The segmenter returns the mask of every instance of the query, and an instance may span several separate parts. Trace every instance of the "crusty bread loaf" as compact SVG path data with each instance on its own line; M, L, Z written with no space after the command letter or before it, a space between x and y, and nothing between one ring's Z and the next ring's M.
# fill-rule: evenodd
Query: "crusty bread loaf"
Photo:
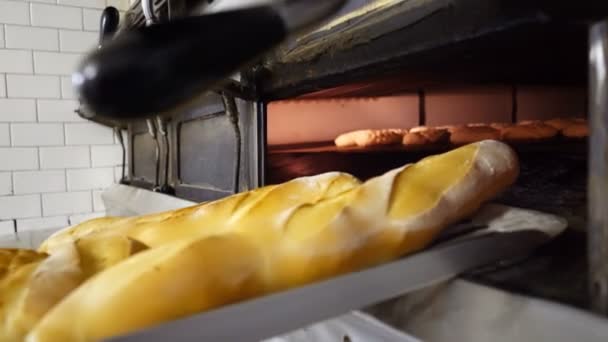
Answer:
M95 238L84 237L73 243L66 243L54 249L52 255L26 250L0 250L0 255L4 257L4 262L11 258L9 265L0 281L0 341L22 341L45 314L72 291L82 284L86 279L115 265L147 247L125 236L109 233Z
M27 342L63 341L68 342L93 341L147 327L230 303L297 286L382 263L424 248L448 225L472 214L483 203L503 190L516 179L518 164L514 152L506 145L496 141L484 141L470 145L399 168L311 204L294 207L283 207L280 202L244 197L230 205L206 206L207 210L219 212L198 221L199 230L217 222L212 217L238 222L238 227L211 236L197 235L191 239L168 239L173 241L142 252L97 275L78 288L50 311L28 336ZM195 217L203 207L183 213ZM285 192L279 196L287 201L294 192Z
M573 119L571 118L554 118L556 119L552 119L544 121L544 124L548 125L558 130L559 131L561 131L568 126L573 125L571 124L575 123Z
M565 127L562 131L562 135L568 138L585 138L589 136L589 128L587 124L585 123L575 123Z
M411 131L403 136L403 144L407 146L418 146L433 145L445 143L449 141L449 134L447 130L442 129L428 128L424 128L426 129L421 129L416 132Z
M548 125L535 123L528 123L530 124L517 125L505 128L501 130L501 140L508 142L531 142L550 139L554 137L558 134L558 130Z
M450 137L450 143L457 145L463 145L485 140L496 140L500 139L500 132L494 128L487 126L463 127L459 128L452 131Z
M360 185L360 181L351 175L337 172L331 172L309 177L302 177L277 185L273 185L234 195L217 201L200 204L195 206L178 210L136 217L110 220L105 220L106 224L100 224L98 220L83 223L57 232L44 241L40 247L40 251L52 253L54 249L65 243L71 243L93 233L110 232L127 236L142 243L147 246L154 247L181 239L210 235L237 229L257 229L259 225L279 228L285 223L275 217L271 213L293 211L300 207L312 205Z
M402 141L402 144L406 146L424 146L429 144L428 140L426 138L422 133L418 132L410 132L406 134L405 134Z
M368 147L380 145L387 145L400 143L402 139L403 135L406 131L405 129L370 129L366 130L361 130L345 133L338 136L334 141L336 146L341 147L351 147L355 146L362 147Z

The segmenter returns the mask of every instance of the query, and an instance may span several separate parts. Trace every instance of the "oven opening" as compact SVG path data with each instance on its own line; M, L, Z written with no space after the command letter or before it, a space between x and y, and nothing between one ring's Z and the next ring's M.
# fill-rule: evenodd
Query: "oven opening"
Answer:
M522 160L522 174L518 185L524 185L529 181L535 181L540 186L548 185L542 180L553 180L563 188L579 181L583 188L586 178L586 132L577 132L561 127L560 122L572 122L574 126L586 126L586 90L584 86L522 85L464 85L421 89L415 92L399 91L394 79L339 87L291 99L272 102L267 105L267 149L266 184L274 184L298 177L333 171L345 171L365 180L407 163L414 162L428 155L443 152L462 144L483 139L493 139L505 141L515 148ZM389 141L370 141L364 146L352 140L345 143L338 138L346 133L362 130L379 131L394 128L401 137L391 137ZM517 130L529 126L549 127L547 132L542 131L528 138L517 134ZM440 132L433 137L418 135L421 126Z
M267 104L267 142L265 184L275 184L299 177L334 171L343 171L365 180L427 156L447 151L463 143L462 138L471 142L488 137L471 134L463 136L458 131L465 127L491 128L499 132L495 139L507 142L516 151L520 161L520 174L516 183L493 202L555 214L568 220L569 229L553 242L537 251L534 257L521 262L516 274L508 270L491 272L480 277L477 281L512 291L548 299L557 298L574 306L585 307L588 301L585 290L587 285L586 273L580 270L586 268L587 173L588 167L587 130L587 88L581 85L474 84L423 88L416 91L400 91L398 83L386 81L343 86L295 98L272 102ZM336 146L336 138L345 133L360 130L409 129L419 126L447 130L450 135L435 141L419 143L399 139L390 143L367 146ZM524 139L520 135L504 134L505 130L531 125L552 127L560 122L574 122L581 131L563 128ZM547 279L554 279L557 285L549 291L547 287Z

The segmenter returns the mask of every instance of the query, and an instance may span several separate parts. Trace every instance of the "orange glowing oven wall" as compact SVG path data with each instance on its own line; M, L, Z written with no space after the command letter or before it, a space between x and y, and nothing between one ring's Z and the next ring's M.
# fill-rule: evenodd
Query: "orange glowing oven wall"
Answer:
M586 93L584 88L545 86L533 86L517 87L515 93L512 87L504 86L464 86L455 88L425 90L423 101L418 93L404 93L389 96L318 99L297 99L273 102L268 105L267 132L267 140L269 147L281 145L295 145L333 141L338 134L359 129L390 128L409 128L423 123L428 126L438 126L456 124L506 122L529 120L543 120L560 117L586 117Z

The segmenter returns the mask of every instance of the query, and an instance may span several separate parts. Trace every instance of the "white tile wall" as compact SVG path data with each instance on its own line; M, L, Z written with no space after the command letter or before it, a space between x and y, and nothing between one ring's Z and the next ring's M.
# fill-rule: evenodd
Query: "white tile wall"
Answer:
M67 216L57 216L53 217L49 217L28 219L17 219L16 221L17 231L28 231L46 229L60 229L68 226L69 225Z
M58 30L46 28L39 28L26 26L6 25L5 36L6 34L6 47L9 48L34 49L39 50L58 51L59 47Z
M30 218L41 217L40 194L35 195L14 196L0 197L0 219L7 219Z
M0 97L6 97L6 79L4 74L0 74Z
M71 77L61 77L61 98L66 99L76 99L76 98L72 84Z
M120 146L116 145L106 145L102 146L91 146L91 159L93 167L103 167L116 166L121 165L122 161L122 150Z
M94 32L77 31L67 30L59 30L60 44L60 50L63 52L69 52L84 53L89 51L97 46L98 37L98 33Z
M34 99L11 99L13 98L6 99L0 98L0 121L5 122L29 122L36 121L36 108Z
M16 75L6 74L7 92L8 97L19 98L60 98L60 81L58 76L34 75Z
M10 137L9 124L5 123L0 123L0 146L10 146Z
M105 210L101 196L104 189L116 182L122 160L122 152L114 139L112 130L84 120L74 112L78 105L71 83L71 75L82 57L97 45L101 9L110 4L123 12L130 5L128 0L0 0L0 232L60 228L95 217L103 216Z
M37 152L37 148L0 148L0 170L1 171L33 170L39 167Z
M92 197L91 192L88 191L84 192L57 193L47 194L42 194L42 208L44 216L54 216L75 214L88 213L92 213ZM1 211L0 216L1 218Z
M33 72L32 65L32 60L31 51L25 50L12 50L4 49L0 51L0 72L5 72L24 73L29 74Z
M82 29L82 11L80 8L65 6L58 6L50 4L43 4L31 3L31 18L33 27L34 26L62 28L77 29Z
M104 191L98 190L94 191L93 192L93 210L96 212L104 212L105 210L105 206L103 202L103 200L101 196L103 192Z
M57 3L63 5L69 5L83 7L104 8L106 5L105 0L57 0Z
M0 234L8 234L14 232L15 226L15 221L13 220L8 220L4 221L0 221Z
M71 145L86 145L97 144L101 145L106 144L114 144L113 129L92 123L67 123L65 126L66 144Z
M12 146L55 146L64 144L64 132L62 124L34 123L15 123L11 125L11 130Z
M4 26L0 25L0 48L1 48L5 47L4 30Z
M23 1L10 1L0 0L0 23L13 24L18 24L29 25L29 12L28 3Z
M70 146L66 147L47 147L49 148L41 147L40 150L40 165L42 169L59 169L82 168L87 168L91 166L90 157L90 148L87 146Z
M87 31L99 31L100 23L100 16L102 12L101 10L84 9L83 12L83 18L84 30Z
M13 173L13 190L15 194L29 194L53 192L62 192L66 191L66 179L64 170L58 170L54 171L39 171L17 172Z
M114 182L113 168L97 168L95 169L89 169L67 170L67 187L69 191L91 190L98 189L103 189L111 186Z
M34 54L34 69L37 74L64 75L71 75L76 69L83 56L81 54L67 53L63 53L35 51Z
M12 194L12 174L9 172L0 172L0 195L8 195Z
M37 104L38 122L78 122L85 121L74 111L78 106L78 102L73 100L38 100Z

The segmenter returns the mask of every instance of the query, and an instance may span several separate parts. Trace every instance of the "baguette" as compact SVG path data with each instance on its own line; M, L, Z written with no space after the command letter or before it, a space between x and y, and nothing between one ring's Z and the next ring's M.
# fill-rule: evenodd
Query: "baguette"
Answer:
M337 137L334 142L337 147L368 147L380 145L387 145L399 143L407 130L403 129L368 129L366 130L360 130L342 134Z
M46 313L72 291L82 284L86 279L115 265L147 247L126 237L113 234L108 234L94 239L84 238L72 243L66 243L55 249L53 255L26 250L0 250L0 255L4 256L4 261L11 257L10 264L0 282L0 341L22 341L26 335L40 320Z
M279 202L242 200L230 207L230 218L239 224L223 234L177 240L140 253L98 274L73 292L47 314L28 336L27 342L63 341L67 342L94 341L148 327L164 322L246 299L302 285L385 262L424 248L448 225L472 214L483 203L502 191L515 180L518 173L518 164L514 152L505 144L495 141L482 141L399 168L342 192L336 192L317 201L286 210ZM220 206L213 211L227 209ZM284 199L291 193L282 193Z
M129 237L150 247L154 247L185 238L200 237L236 229L256 229L261 226L281 227L285 219L274 217L277 212L288 213L302 206L314 204L322 200L358 186L361 182L350 174L331 172L315 176L298 178L279 185L268 186L247 192L234 195L218 201L205 203L183 209L138 217L85 222L81 224L55 233L40 245L39 251L52 253L53 250L64 243L69 243L86 236L108 231Z

